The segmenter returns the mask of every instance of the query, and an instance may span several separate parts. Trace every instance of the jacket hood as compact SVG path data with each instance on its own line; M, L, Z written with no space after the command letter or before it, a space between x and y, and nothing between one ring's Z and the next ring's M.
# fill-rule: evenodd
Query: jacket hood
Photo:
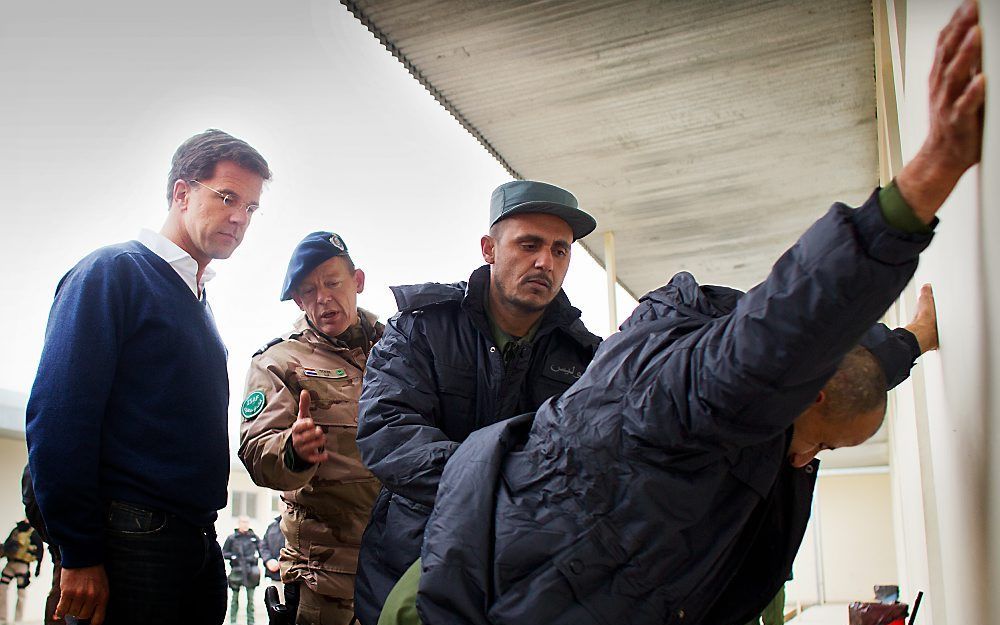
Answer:
M449 284L435 283L428 283L392 286L390 288L396 300L399 312L405 312L431 305L449 302L461 302L466 293L467 283L463 281Z
M686 319L697 318L705 320L713 319L731 312L744 292L724 286L706 285L699 285L694 276L687 272L679 272L664 286L650 292L640 298L639 304L620 329L625 330L642 321L665 319Z

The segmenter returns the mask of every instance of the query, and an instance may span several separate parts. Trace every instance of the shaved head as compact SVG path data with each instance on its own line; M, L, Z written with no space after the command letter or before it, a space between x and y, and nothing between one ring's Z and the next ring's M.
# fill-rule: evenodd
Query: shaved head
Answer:
M859 415L879 411L884 412L887 395L885 374L879 362L869 350L857 345L843 359L833 377L828 381L823 390L827 394L829 402L823 415L834 421L848 421Z

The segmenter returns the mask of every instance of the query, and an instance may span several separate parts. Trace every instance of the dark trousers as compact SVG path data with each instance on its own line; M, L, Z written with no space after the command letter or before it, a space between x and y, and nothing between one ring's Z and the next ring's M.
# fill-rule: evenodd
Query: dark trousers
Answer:
M109 581L109 600L106 625L174 625L181 623L188 625L220 625L225 619L227 584L221 551L213 528L199 528L186 523L174 516L125 503L113 502L108 509L105 532L105 566Z

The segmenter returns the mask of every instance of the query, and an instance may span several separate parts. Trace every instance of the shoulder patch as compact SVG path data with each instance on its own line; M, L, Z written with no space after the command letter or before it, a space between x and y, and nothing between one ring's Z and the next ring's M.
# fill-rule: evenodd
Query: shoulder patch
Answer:
M285 339L281 337L276 337L278 338L273 339L264 345L257 351L253 354L252 358L260 355L267 351L270 348L284 341Z
M241 415L245 420L251 420L260 414L266 405L266 397L262 390L253 390L246 398L242 404L240 409Z

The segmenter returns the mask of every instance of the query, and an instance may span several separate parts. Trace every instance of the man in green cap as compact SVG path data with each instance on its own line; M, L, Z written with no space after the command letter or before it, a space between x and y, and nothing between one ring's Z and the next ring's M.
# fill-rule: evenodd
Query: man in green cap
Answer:
M377 480L363 465L355 443L359 397L366 358L384 330L373 314L357 307L357 296L364 288L365 273L354 265L342 238L333 232L313 232L303 239L292 254L280 299L293 299L303 313L291 332L270 342L253 356L247 378L239 455L256 484L282 491L286 506L280 526L287 540L280 557L281 580L285 583L285 601L293 611L297 602L297 623L347 625L353 617L354 581L361 535L380 485Z
M535 410L547 399L559 395L578 379L592 358L600 339L588 331L560 288L569 267L572 243L596 229L595 219L580 209L572 193L551 184L533 181L512 181L497 188L491 196L490 232L481 239L482 255L487 264L474 271L467 282L452 284L431 283L392 288L400 311L389 323L384 339L375 347L369 360L359 416L358 443L366 464L383 484L362 544L356 591L356 613L363 625L374 625L391 588L419 555L424 526L436 496L439 477L452 452L472 432L504 418Z

